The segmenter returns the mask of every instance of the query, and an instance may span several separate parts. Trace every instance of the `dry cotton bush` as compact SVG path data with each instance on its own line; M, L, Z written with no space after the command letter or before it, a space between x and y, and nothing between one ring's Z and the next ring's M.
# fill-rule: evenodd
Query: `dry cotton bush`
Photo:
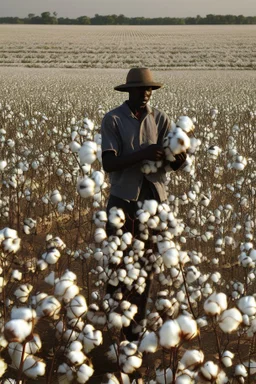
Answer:
M141 241L132 241L131 235L118 233L116 237L107 239L104 229L106 218L105 212L108 181L101 168L99 126L104 113L122 102L126 96L112 91L114 85L121 83L126 71L118 70L59 71L1 69L0 159L1 185L0 195L1 233L1 263L0 286L2 303L0 344L4 361L0 360L5 377L25 382L43 376L46 382L87 382L124 382L140 371L146 383L251 383L255 381L255 263L256 257L255 234L255 131L256 119L254 83L255 72L158 72L157 76L166 86L153 94L152 105L166 111L177 125L183 125L180 116L189 116L195 126L190 165L184 171L168 173L168 204L160 206L151 201L143 205L138 215L141 226ZM122 340L122 331L133 319L137 309L122 295L104 298L106 282L122 282L140 292L144 291L145 277L154 270L154 282L146 326L142 327L139 342L130 344ZM117 361L113 374L103 377L98 370L99 360L105 362L105 373L111 368L97 351L102 341L109 340L108 359ZM113 210L111 219L117 227L123 215ZM145 257L143 240L151 251ZM150 359L150 353L155 353L155 364ZM92 361L90 357L94 348L96 352ZM143 261L143 268L139 267L138 260Z

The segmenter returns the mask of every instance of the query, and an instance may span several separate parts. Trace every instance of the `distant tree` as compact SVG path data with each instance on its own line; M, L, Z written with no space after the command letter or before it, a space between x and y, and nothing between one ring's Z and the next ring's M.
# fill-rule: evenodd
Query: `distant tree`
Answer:
M41 12L42 23L45 24L57 24L58 22L58 18L57 20L56 16L51 16L51 13L49 12L43 12L42 14Z
M83 25L87 25L91 24L91 21L89 17L87 16L81 16L77 18L78 24Z
M28 14L28 19L30 19L30 20L35 17L35 14L31 13Z

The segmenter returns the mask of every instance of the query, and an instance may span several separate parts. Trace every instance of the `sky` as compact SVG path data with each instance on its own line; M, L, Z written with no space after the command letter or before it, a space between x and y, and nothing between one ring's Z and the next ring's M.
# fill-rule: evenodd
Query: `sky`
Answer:
M56 11L59 17L64 17L75 18L85 15L92 17L97 13L102 15L113 14L123 14L128 17L142 16L147 17L185 17L198 15L203 16L207 14L228 14L237 15L242 14L245 16L256 16L256 0L42 0L0 0L0 17L11 16L26 17L29 13L33 13L39 15L43 12L48 11L52 12Z

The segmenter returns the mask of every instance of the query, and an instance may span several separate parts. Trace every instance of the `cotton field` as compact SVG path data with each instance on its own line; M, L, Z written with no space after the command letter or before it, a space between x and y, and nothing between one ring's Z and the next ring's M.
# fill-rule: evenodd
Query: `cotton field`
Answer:
M253 383L256 379L256 283L256 254L255 231L256 197L256 116L255 73L251 71L200 72L178 71L155 72L156 77L166 85L153 93L151 104L166 112L172 120L172 132L165 144L166 155L171 157L177 148L175 138L182 137L189 155L186 167L181 172L169 172L166 186L168 201L159 205L154 201L146 201L138 207L140 237L120 231L125 217L121 211L113 208L109 217L117 234L108 238L105 231L107 218L105 209L109 185L101 164L101 149L100 122L105 113L125 100L125 95L112 90L114 86L123 82L126 70L48 70L2 68L0 72L0 172L1 178L0 201L0 245L1 249L0 282L1 303L0 374L2 383L132 383L141 376L144 383L219 383ZM154 281L145 324L138 324L139 341L127 342L122 331L131 324L139 308L122 294L105 295L107 282L117 285L121 282L132 292L144 293L146 278L152 274ZM157 164L142 164L146 173L157 171Z
M91 26L35 25L0 25L0 66L50 68L129 68L134 66L165 70L170 69L256 69L255 43L256 35L256 26L252 25L162 26Z

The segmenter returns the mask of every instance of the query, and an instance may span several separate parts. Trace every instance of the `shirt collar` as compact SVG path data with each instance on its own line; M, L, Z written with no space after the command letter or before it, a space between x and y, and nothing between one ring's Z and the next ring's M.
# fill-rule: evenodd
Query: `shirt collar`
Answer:
M122 106L123 111L126 115L131 117L136 118L132 111L130 109L127 103L127 101L126 101L122 104L121 108ZM153 111L150 105L147 104L146 107L146 115L153 114Z

